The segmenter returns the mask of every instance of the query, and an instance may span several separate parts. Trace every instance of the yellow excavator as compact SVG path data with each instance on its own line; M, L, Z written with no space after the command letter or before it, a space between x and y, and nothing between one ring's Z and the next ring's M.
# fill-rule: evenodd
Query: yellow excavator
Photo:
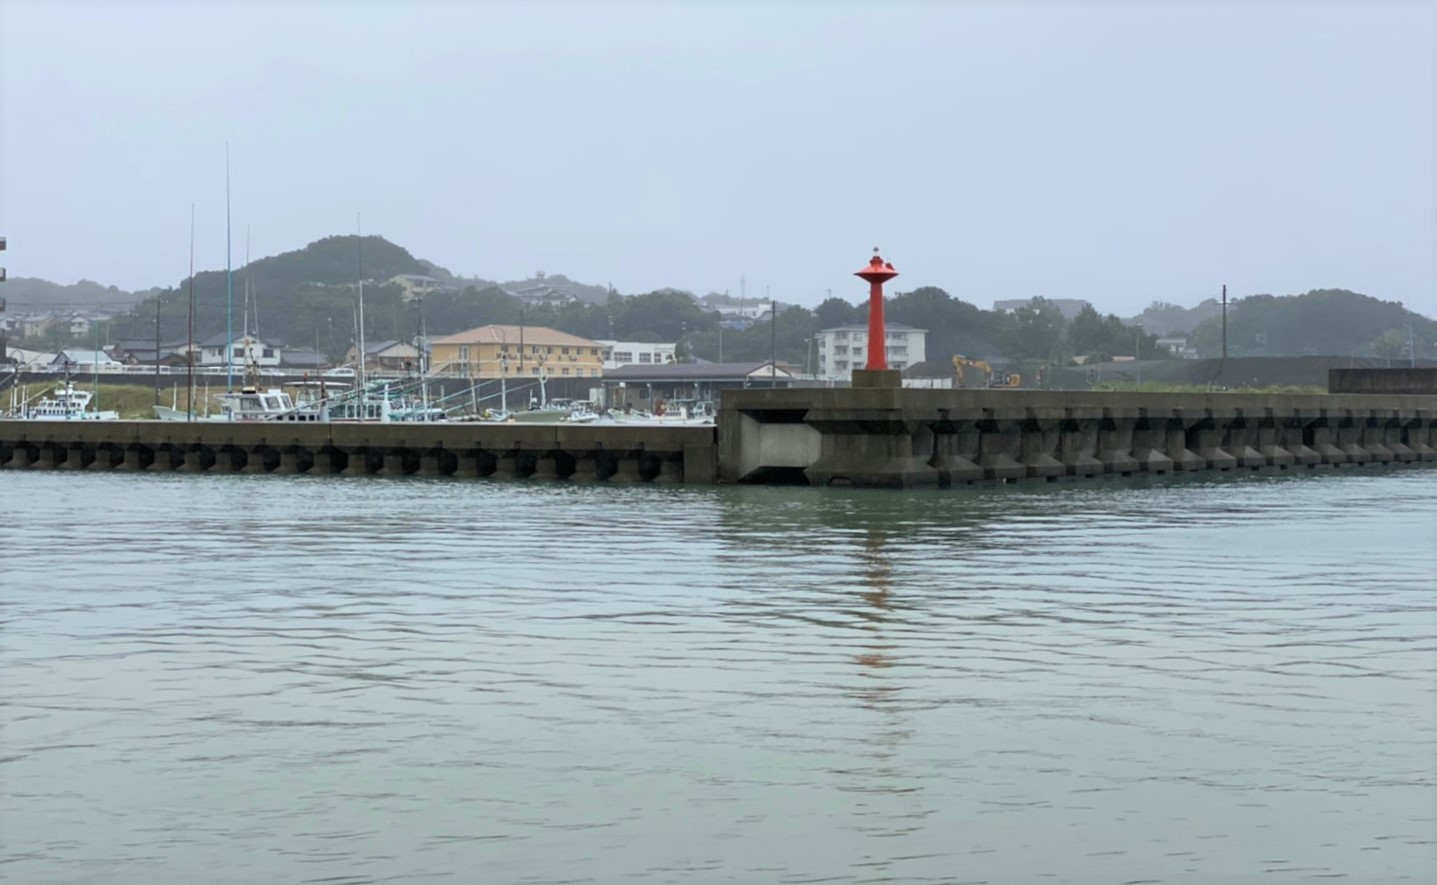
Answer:
M1013 388L1021 386L1021 376L1017 373L997 372L987 361L979 359L971 359L964 356L955 354L952 358L958 387L966 387L965 380L965 367L980 370L983 374L983 386L990 388L1002 387Z

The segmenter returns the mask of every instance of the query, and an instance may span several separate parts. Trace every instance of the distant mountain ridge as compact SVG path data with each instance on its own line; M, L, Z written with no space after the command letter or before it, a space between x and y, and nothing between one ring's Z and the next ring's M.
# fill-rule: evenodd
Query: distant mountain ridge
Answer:
M154 293L154 289L137 292L124 291L114 286L106 286L90 280L81 280L73 284L65 285L38 278L12 277L0 286L0 297L6 300L8 313L40 312L68 308L124 311Z
M644 294L619 295L609 287L577 282L563 275L543 273L501 284L456 274L377 235L324 237L302 248L258 259L233 270L232 282L223 270L205 270L194 275L196 337L202 339L225 332L229 316L238 336L249 317L249 329L336 357L345 353L356 336L359 279L364 279L364 323L367 340L408 340L451 333L480 324L527 322L593 338L686 341L685 353L711 359L720 355L764 358L772 345L768 329L720 332L717 315L704 309L732 299L713 293L701 299L686 290L667 288ZM1183 332L1204 357L1221 353L1220 303L1211 298L1191 308L1155 301L1133 322L1085 308L1069 319L1054 301L1039 298L1008 311L986 311L937 287L921 286L889 298L890 319L928 330L928 357L956 354L1061 365L1074 356L1103 356L1155 350L1157 336ZM1228 314L1228 349L1231 357L1333 354L1399 359L1405 354L1423 358L1437 350L1437 324L1400 304L1344 290L1315 290L1301 295L1232 297ZM22 277L0 286L10 316L71 305L116 306L122 314L99 328L107 340L154 337L157 311L162 335L169 340L186 336L189 280L140 293L85 281L67 286ZM811 331L861 320L861 303L832 297L815 308L782 306L777 324L780 341L791 336L789 358L802 361L809 352ZM390 282L409 275L429 276L439 283L423 300L409 299L412 281ZM578 300L551 299L548 309L513 296L546 290L570 294Z

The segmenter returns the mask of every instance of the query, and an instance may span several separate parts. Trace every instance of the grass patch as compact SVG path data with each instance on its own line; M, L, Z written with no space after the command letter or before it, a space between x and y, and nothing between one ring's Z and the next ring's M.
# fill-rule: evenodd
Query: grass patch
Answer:
M91 402L91 408L117 411L122 419L154 419L155 392L153 386L144 386L133 384L109 384L101 383L98 387L98 397ZM43 383L27 383L19 385L24 398L32 403L50 395L64 383L47 382ZM161 388L160 405L169 406L174 405L176 393L178 397L178 409L188 409L188 390L182 386L173 391L168 388ZM95 392L96 388L93 383L85 383L77 379L76 384L78 389L89 392ZM204 391L203 385L196 388L196 402L200 404L203 413ZM10 401L8 389L0 397L4 398L0 409L8 409Z
M1257 386L1224 386L1151 382L1141 384L1117 382L1102 382L1091 388L1096 391L1118 392L1195 393L1291 394L1327 394L1327 388L1319 386L1279 385Z

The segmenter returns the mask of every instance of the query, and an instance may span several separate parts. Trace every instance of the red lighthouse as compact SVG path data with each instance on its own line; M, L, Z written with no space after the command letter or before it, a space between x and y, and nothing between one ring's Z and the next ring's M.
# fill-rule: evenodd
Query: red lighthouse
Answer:
M854 274L868 282L870 286L867 370L886 370L886 343L882 288L884 283L898 275L892 264L884 261L879 254L879 249L875 247L873 256L868 265Z

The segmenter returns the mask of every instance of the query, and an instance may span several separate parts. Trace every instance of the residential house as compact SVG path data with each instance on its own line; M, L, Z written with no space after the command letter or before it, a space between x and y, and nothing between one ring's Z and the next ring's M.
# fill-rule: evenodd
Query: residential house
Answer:
M543 373L546 378L597 378L603 375L603 346L598 342L542 326L486 325L432 340L430 360L433 372L477 379L528 377L533 379Z
M53 326L56 321L55 314L48 312L30 314L19 317L19 326L21 337L33 339L44 334Z
M365 343L366 356L364 363L366 370L384 370L403 371L412 369L418 363L419 349L410 343L399 339ZM358 345L351 345L345 356L344 363L350 366L358 366Z
M0 363L7 363L25 370L32 370L46 368L55 363L58 354L10 346L4 349L3 358L0 358Z
M108 354L101 350L64 349L60 351L49 364L53 368L70 369L88 371L120 368L122 364L115 360Z
M867 326L855 324L822 330L815 337L817 356L817 379L832 381L849 381L854 369L864 369L867 363L868 339ZM887 323L885 329L885 355L888 368L900 370L926 359L926 330L897 323Z
M560 307L581 300L575 293L564 287L546 284L540 284L523 288L511 293L522 302L525 307Z
M656 403L676 400L717 401L721 390L771 386L788 387L793 385L797 374L794 368L782 362L715 363L700 361L657 365L627 365L604 373L605 400L610 407L650 410Z
M426 275L408 274L399 274L389 279L387 283L398 285L403 289L403 300L407 302L424 297L440 289L441 285L437 279Z
M252 335L247 339L242 335L229 339L222 333L204 340L200 344L200 357L199 364L205 366L223 366L230 365L243 368L247 362L246 347L247 342L255 363L261 367L278 367L282 361L282 341ZM228 343L229 360L226 356Z
M72 338L82 338L88 335L92 326L92 321L89 316L79 313L71 313L63 318L68 335Z
M128 365L155 365L157 358L154 339L122 339L108 349L113 359ZM158 353L158 361L161 365L176 366L186 365L187 339L161 341ZM195 352L200 349L196 345Z
M1157 346L1165 348L1178 357L1184 359L1195 359L1199 358L1196 348L1191 346L1189 340L1186 336L1169 336L1157 338L1156 342Z
M597 342L605 347L602 355L604 372L626 365L662 365L676 362L677 343L631 342L624 342L600 338Z

